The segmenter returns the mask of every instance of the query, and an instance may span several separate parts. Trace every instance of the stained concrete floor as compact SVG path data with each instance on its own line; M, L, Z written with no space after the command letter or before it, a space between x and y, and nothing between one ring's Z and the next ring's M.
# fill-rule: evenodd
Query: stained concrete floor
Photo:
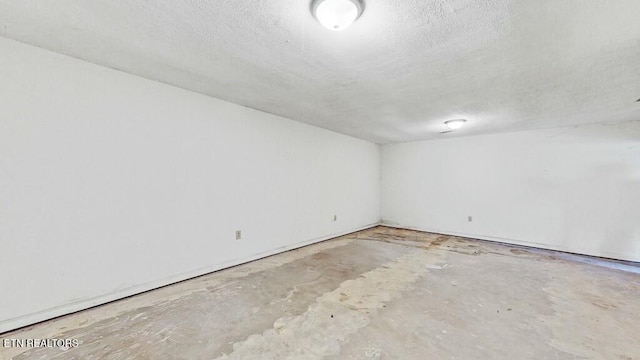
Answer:
M622 270L639 269L631 263L620 267L614 262L579 261L560 253L406 230L377 227L218 272L0 336L4 338L74 338L80 341L78 348L0 348L0 359L530 359L640 359L640 273Z

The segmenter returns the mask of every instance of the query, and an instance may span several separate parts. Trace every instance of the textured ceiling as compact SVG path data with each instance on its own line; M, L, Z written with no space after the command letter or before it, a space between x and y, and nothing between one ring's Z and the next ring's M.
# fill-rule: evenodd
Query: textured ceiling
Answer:
M118 0L106 1L68 0L0 0L0 35L138 75L375 142L384 143L603 122L640 120L640 25L640 0L553 0L519 1L475 0L367 0L363 16L344 32L327 31L311 17L308 0ZM455 133L441 134L444 120L461 117L469 119L467 126Z

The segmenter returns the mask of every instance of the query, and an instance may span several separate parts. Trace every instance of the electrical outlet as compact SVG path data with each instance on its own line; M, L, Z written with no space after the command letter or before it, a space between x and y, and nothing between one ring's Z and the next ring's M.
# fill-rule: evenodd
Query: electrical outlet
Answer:
M468 222L472 222L472 216L468 216Z
M237 230L235 236L236 240L240 240L242 238L242 234L241 230Z

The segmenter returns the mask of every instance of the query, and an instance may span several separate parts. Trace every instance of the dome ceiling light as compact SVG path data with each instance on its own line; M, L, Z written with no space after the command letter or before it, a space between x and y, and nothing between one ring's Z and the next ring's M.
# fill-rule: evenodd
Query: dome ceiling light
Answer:
M453 120L449 120L444 122L444 124L448 126L450 130L455 130L459 129L464 126L467 120L463 119L455 119Z
M361 0L312 0L311 5L311 12L321 25L330 30L335 31L343 30L350 26L362 13L364 9L364 2Z

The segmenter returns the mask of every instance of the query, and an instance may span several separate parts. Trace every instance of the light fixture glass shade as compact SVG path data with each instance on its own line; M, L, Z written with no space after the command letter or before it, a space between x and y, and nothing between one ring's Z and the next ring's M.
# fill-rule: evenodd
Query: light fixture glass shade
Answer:
M451 130L455 130L459 129L463 126L465 125L466 121L465 119L455 119L453 120L445 121L445 123Z
M312 11L317 20L326 28L335 31L343 30L353 23L358 18L362 11L362 6L359 0L315 0L312 4Z

